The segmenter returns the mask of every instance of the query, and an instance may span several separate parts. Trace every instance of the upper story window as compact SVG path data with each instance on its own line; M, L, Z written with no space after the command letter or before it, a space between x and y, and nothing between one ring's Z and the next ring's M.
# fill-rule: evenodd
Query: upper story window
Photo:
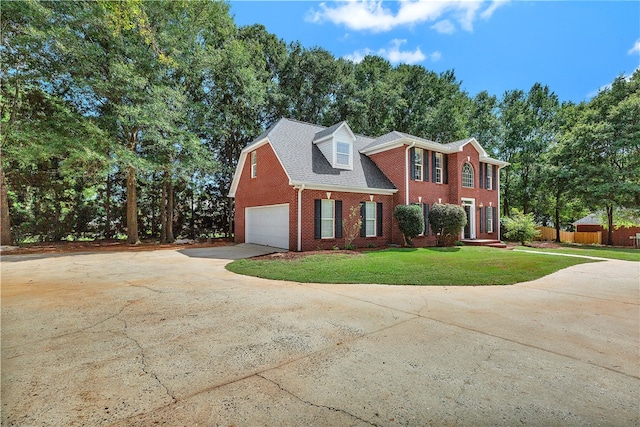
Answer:
M351 165L350 157L351 157L351 143L339 142L339 140L336 144L336 162L338 165L349 166Z
M494 166L487 163L486 168L486 183L485 188L490 190L493 189L493 184L492 180L493 174L493 170Z
M415 149L414 154L414 172L413 170L415 180L422 180L423 178L424 151L421 149Z
M255 178L257 175L257 153L255 150L251 152L251 178Z
M435 162L434 160L435 169L434 167L435 173L435 182L440 184L443 183L443 154L441 153L434 153L435 155Z
M468 188L473 188L474 186L474 174L472 166L468 163L464 163L462 170L462 186Z

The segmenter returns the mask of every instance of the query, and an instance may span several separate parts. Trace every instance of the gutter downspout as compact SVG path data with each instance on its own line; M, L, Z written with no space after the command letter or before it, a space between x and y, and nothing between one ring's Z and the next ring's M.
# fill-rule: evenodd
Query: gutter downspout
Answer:
M301 218L302 210L301 206L302 200L302 192L305 188L304 184L300 185L302 186L296 187L298 191L297 206L297 251L300 252L301 250L301 224L302 220Z
M406 147L406 159L405 166L406 164L405 183L405 195L406 205L409 205L409 166L410 168L409 153L410 149L414 147L416 143L415 141Z

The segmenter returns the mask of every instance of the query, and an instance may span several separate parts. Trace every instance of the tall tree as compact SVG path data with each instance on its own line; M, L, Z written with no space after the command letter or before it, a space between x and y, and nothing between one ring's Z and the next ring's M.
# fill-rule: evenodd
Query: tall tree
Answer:
M618 208L637 206L640 201L640 71L636 71L631 78L618 77L609 88L604 89L590 102L572 131L571 148L576 159L580 161L580 175L574 182L576 190L582 197L585 204L605 211L607 218L607 244L613 244L614 211Z

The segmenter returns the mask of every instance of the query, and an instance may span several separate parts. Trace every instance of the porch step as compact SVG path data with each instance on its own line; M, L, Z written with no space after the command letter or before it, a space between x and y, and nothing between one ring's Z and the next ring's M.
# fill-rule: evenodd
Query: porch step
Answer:
M505 248L508 246L502 242L498 240L490 239L463 239L462 241L465 245L472 246L485 246L497 248Z
M499 242L501 243L494 243L486 245L486 246L496 248L507 248L507 245L505 243Z

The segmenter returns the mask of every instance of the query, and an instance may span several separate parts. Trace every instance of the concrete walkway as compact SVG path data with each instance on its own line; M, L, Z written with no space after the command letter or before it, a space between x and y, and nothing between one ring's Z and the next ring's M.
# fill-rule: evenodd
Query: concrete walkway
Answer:
M2 425L115 425L284 425L376 425L640 425L640 262L610 261L578 265L532 282L503 287L410 287L367 285L314 285L272 281L235 275L223 269L228 260L269 252L269 248L232 246L219 248L47 256L3 256L0 264L2 284Z

